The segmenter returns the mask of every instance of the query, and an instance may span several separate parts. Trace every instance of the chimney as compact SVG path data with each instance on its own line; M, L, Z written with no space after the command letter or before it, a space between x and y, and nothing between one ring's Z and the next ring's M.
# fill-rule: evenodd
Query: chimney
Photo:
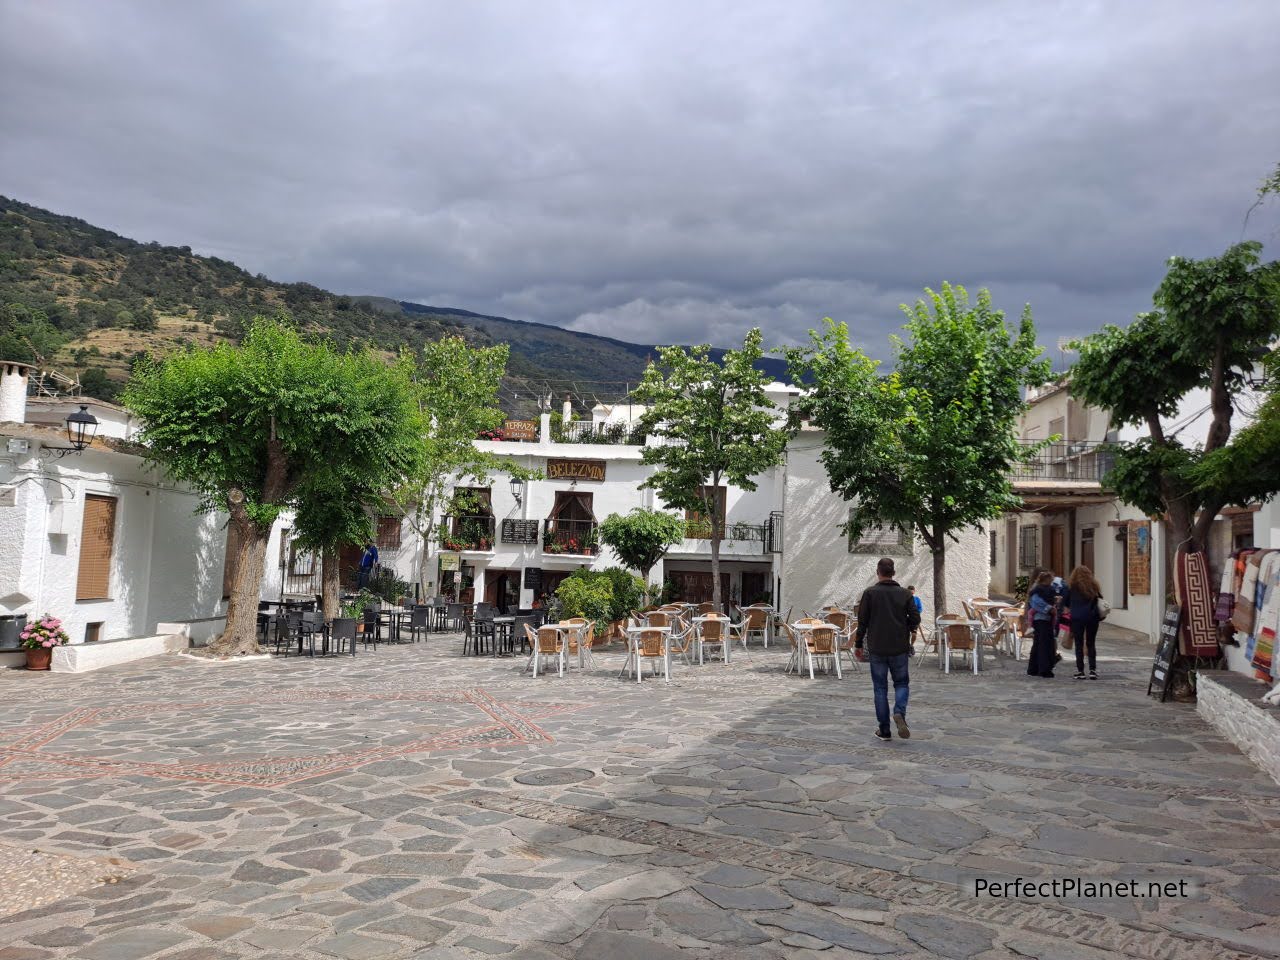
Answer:
M0 360L0 422L24 423L29 372L33 368L26 364Z
M566 393L563 403L562 414L563 422L567 424L573 419L573 410L571 396Z

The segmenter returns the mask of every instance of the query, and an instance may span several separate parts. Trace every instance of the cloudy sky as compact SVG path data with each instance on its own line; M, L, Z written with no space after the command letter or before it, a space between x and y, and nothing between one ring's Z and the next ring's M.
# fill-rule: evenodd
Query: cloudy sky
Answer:
M270 277L553 323L635 341L731 343L755 325L775 344L797 340L825 314L844 320L876 354L902 321L896 305L945 280L991 289L998 305L1015 315L1029 300L1046 344L1128 318L1147 304L1169 254L1212 255L1240 238L1242 217L1261 179L1280 162L1280 4L1270 0L1072 3L647 0L636 2L275 2L172 3L165 0L0 0L0 192L143 239L194 247ZM1280 242L1280 202L1250 221L1252 237Z

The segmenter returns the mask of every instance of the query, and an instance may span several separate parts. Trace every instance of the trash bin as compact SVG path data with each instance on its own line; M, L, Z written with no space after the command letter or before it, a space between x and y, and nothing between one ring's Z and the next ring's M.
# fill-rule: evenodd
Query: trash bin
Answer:
M15 615L0 615L0 650L15 650L20 649L19 636L25 627L27 618L27 614L17 614Z

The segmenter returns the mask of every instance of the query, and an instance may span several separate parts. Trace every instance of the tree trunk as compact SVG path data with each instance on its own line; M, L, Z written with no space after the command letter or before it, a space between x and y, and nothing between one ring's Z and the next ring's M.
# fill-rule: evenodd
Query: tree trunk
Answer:
M225 657L261 653L257 640L257 615L266 549L269 536L247 518L242 507L233 507L232 523L237 526L238 544L235 556L233 580L230 591L225 632L208 643L208 649L211 654Z
M327 622L339 616L340 575L339 570L339 552L336 546L330 545L324 549L322 556L322 579L323 617Z
M937 547L932 550L933 570L933 604L935 620L947 612L946 607L946 597L945 538L940 538Z
M717 612L725 612L721 604L721 585L719 573L719 557L722 534L722 526L718 519L718 515L713 509L711 528L711 569L713 593L712 601L716 608Z
M653 567L648 567L641 571L641 576L644 583L642 594L643 599L642 606L647 607L650 601L649 592L649 574Z

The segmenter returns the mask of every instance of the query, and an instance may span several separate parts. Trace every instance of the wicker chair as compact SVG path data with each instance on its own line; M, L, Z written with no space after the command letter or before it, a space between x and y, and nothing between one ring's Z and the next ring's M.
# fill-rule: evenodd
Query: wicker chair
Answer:
M941 635L939 653L945 672L950 672L951 653L957 651L968 654L976 660L978 652L972 629L966 621L968 617L958 614L945 614L936 621Z
M704 620L697 625L699 665L704 663L708 647L718 647L720 657L725 664L729 664L732 641L729 621L720 615Z
M631 653L628 660L628 665L633 667L637 683L641 681L643 672L641 664L646 659L652 664L653 675L656 676L656 660L663 660L665 680L670 681L669 660L666 650L666 637L662 631L646 629L633 634Z
M850 663L855 672L859 670L859 665L855 655L856 640L855 635L857 622L855 617L843 611L837 609L833 609L827 613L826 620L838 629L838 645L840 653L847 655Z
M536 679L543 658L552 657L557 665L559 676L563 677L565 669L566 653L566 647L560 629L554 626L543 626L538 629L534 638L533 653L530 660L533 670L533 675Z
M842 678L837 628L829 624L824 624L804 632L805 652L811 679L815 677L814 668L815 660L823 659L835 665L837 677Z
M573 628L565 632L567 636L566 645L566 655L580 655L580 659L583 666L594 666L591 651L595 641L594 634L594 623L582 617L574 617L564 622Z
M769 622L770 612L767 608L755 607L748 607L743 610L745 617L745 627L743 633L743 640L744 648L753 634L758 635L767 649L769 638Z

